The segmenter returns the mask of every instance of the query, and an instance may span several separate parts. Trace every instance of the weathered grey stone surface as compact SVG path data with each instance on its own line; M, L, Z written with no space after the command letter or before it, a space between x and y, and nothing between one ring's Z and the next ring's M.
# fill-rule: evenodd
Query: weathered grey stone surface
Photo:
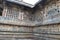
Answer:
M59 40L60 38L60 24L57 24L53 25L48 25L36 27L32 28L33 27L24 27L14 26L10 25L12 26L8 25L0 25L0 38L5 38L8 39L6 38L11 39L18 40L16 39L20 40L38 40L36 39L41 40L39 39L44 40ZM21 39L19 39L19 38L20 38Z
M32 33L33 29L30 27L23 27L10 25L5 25L1 24L0 27L0 39L3 40L32 40L34 37Z
M56 24L54 25L48 25L37 27L35 27L33 31L36 33L34 35L38 38L44 39L47 40L60 40L60 24Z
M54 0L56 1L51 2L50 4L45 7L45 13L44 16L45 14L43 24L49 24L60 23L60 0L58 1Z
M4 6L3 15L2 14L3 18L3 20L1 16L0 20L1 18L0 23L8 24L19 25L31 26L35 26L49 24L60 23L60 0L59 1L55 0L56 1L52 0L53 1L47 4L43 7L44 6L39 5L39 7L37 7L37 8L33 10L33 9L22 7L24 6L20 6L13 4L11 4L9 3ZM8 6L8 4L9 4L9 5ZM3 22L2 23L2 21L3 21Z
M37 9L37 11L35 12L35 14L32 15L32 14L30 14L30 10L27 9L24 9L24 7L21 8L24 9L22 12L24 13L22 15L24 16L22 18L16 17L15 15L18 15L16 13L19 13L17 12L15 13L15 11L17 11L17 10L15 10L16 8L14 7L14 8L12 8L13 9L13 12L8 8L8 10L6 10L7 8L5 7L3 14L4 14L3 17L0 17L0 40L60 40L60 24L54 24L54 25L41 25L41 24L50 24L50 23L56 23L57 22L59 23L60 20L59 19L60 16L59 15L60 15L60 13L57 13L57 11L55 11L55 9L49 12L49 10L53 9L53 8L57 8L57 6L56 5L60 5L59 2L58 3L55 2L55 3L53 3L52 5L49 6L49 5L46 5L44 9L41 10L39 10L39 8ZM58 19L58 20L55 21L53 20L53 22L52 21L51 22L47 20L51 19L52 16L54 17L52 19L54 19L55 18ZM12 15L11 14L7 14L7 15L5 13L9 13L12 12ZM53 11L53 13L51 14L50 12L52 12ZM37 25L41 25L41 26L37 26ZM21 10L19 12L21 12ZM14 12L15 14L13 14ZM53 16L53 14L55 15ZM21 16L20 14L19 16ZM30 17L29 15L31 15ZM17 20L16 18L18 18ZM33 18L35 19L33 20ZM5 11L8 11L8 12ZM34 12L31 12L34 13ZM56 5L55 4L56 3ZM52 6L54 6L52 7ZM28 14L26 15L26 14ZM13 18L12 17L13 16ZM23 18L25 18L23 19ZM24 21L24 20L26 20ZM55 1L55 0L54 0ZM55 6L54 5L55 5ZM19 7L18 7L19 8ZM26 11L27 10L27 11ZM55 11L55 12L54 12ZM48 12L49 12L49 13ZM21 14L21 13L20 13ZM10 17L11 17L11 18ZM31 19L32 19L32 20ZM9 25L8 25L9 24ZM24 25L24 26L23 25ZM34 27L33 27L34 26Z

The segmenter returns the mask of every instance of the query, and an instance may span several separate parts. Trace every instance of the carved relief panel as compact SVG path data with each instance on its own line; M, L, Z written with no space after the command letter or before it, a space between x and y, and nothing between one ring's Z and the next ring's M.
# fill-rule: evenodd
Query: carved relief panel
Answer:
M15 5L13 4L14 5L11 4L4 6L3 15L5 17L16 19L23 20L27 21L25 20L30 20L32 17L32 9L26 8L22 6Z
M43 24L47 24L58 23L60 22L60 5L57 4L60 4L60 3L57 2L53 4L51 3L50 5L46 6L45 11L45 15L44 13L45 17L43 23Z

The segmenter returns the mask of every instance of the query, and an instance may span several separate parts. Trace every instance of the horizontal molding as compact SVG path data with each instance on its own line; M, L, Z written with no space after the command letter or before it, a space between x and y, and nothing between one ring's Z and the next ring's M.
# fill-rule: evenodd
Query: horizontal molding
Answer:
M16 25L20 26L18 25L23 26L35 26L35 22L29 21L30 22L21 21L17 19L7 18L9 17L4 17L0 16L0 23L13 25Z

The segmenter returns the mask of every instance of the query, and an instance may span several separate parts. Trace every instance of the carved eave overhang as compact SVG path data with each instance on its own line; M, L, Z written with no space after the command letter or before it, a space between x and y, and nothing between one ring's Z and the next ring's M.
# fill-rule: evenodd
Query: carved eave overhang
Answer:
M31 8L35 7L38 3L42 1L43 0L37 0L39 1L36 0L37 2L33 4L30 4L28 1L28 3L23 0L5 0L8 2L16 3L17 4L26 6Z

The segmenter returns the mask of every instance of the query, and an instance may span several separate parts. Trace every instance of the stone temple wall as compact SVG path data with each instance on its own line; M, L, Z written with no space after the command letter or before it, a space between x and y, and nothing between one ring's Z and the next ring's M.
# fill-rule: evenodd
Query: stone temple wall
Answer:
M57 1L55 0L53 1L50 3L48 3L50 4L45 6L44 10L41 10L45 13L43 13L44 15L43 20L43 24L45 24L34 28L33 31L34 32L36 33L34 34L38 40L39 37L41 40L60 40L60 25L59 20L60 22L59 18L60 20L60 0ZM47 24L49 25L44 25ZM57 23L59 24L56 24Z
M34 35L38 38L48 40L60 40L60 24L56 24L52 25L46 25L38 27L35 27L33 31L36 33Z
M0 27L0 40L33 40L34 37L32 33L33 32L32 28L33 29L32 27L27 27L19 26L9 25L5 25L1 24Z
M32 10L28 10L28 9L26 9L23 7L21 8L21 10L19 9L19 7L16 8L16 6L14 6L14 7L12 6L10 7L9 4L8 7L7 6L4 7L5 8L3 12L3 17L0 17L0 40L60 40L60 23L57 24L50 24L50 22L48 21L48 19L52 18L53 19L54 17L59 19L58 17L60 16L59 14L59 10L56 9L54 8L59 8L60 6L59 6L59 1L58 2L53 1L48 5L45 6L44 9L41 10L38 8L37 11L35 12L35 15L34 12L32 12ZM36 25L35 26L32 26L30 25L28 26L28 25L26 25L26 23L23 22L24 23L20 22L20 20L23 20L24 17L25 17L26 19L24 19L25 21L26 19L29 21L30 20L30 22L27 22L27 24L30 24L31 21L30 19L33 19L34 18L34 20L33 20L34 21L34 23L33 22L31 24L34 24L34 23L39 23ZM27 16L26 15L23 17L20 18L20 17L16 16L19 13L19 14L21 14L21 15L18 16L24 15L26 12ZM51 12L50 9L54 9L55 10L55 12L52 10L53 11L52 14L50 13ZM14 18L17 18L20 19L17 23L16 19L14 19ZM16 23L17 25L13 25L13 23ZM47 25L41 25L41 24L47 24ZM29 14L30 13L30 11L32 12L32 14ZM19 21L21 24L18 25ZM10 9L11 7L13 7L11 10ZM56 23L55 21L53 20L53 23L55 22ZM10 17L8 19L6 17ZM55 16L51 15L54 14ZM11 20L11 18L14 20ZM30 18L27 17L29 16ZM14 12L15 14L13 14ZM13 21L15 21L15 22L13 22ZM10 25L9 23L11 23ZM21 24L23 24L22 26ZM39 25L38 27L37 25ZM10 11L13 10L13 11ZM18 12L15 11L18 11ZM53 17L50 16L53 16ZM20 13L20 12L22 12ZM6 14L6 13L8 13ZM18 13L16 14L16 13ZM56 15L56 14L58 14ZM13 16L13 18L12 17ZM32 17L34 17L32 18ZM60 20L58 22L59 22ZM2 22L4 22L2 23ZM11 5L11 4L10 5ZM18 9L17 8L18 8ZM8 9L8 10L7 9ZM16 9L17 9L17 10ZM24 10L23 9L24 9ZM22 11L21 11L22 10ZM26 10L27 10L27 11ZM50 11L50 12L49 11ZM9 13L9 14L8 14ZM12 13L12 14L11 13ZM21 14L22 13L22 14ZM32 15L33 14L33 15ZM12 15L12 16L11 16ZM31 15L31 16L30 15ZM34 16L33 16L34 15ZM10 18L10 19L9 19ZM28 20L29 19L29 20ZM47 21L46 20L47 20ZM12 21L12 22L11 21ZM7 23L8 23L8 24ZM25 25L24 24L25 24ZM24 26L23 26L24 25Z
M60 40L60 24L47 25L46 25L42 26L44 25L33 27L29 27L25 26L24 28L24 26L20 26L8 25L0 24L0 39L3 40L38 40L36 39L41 40Z

